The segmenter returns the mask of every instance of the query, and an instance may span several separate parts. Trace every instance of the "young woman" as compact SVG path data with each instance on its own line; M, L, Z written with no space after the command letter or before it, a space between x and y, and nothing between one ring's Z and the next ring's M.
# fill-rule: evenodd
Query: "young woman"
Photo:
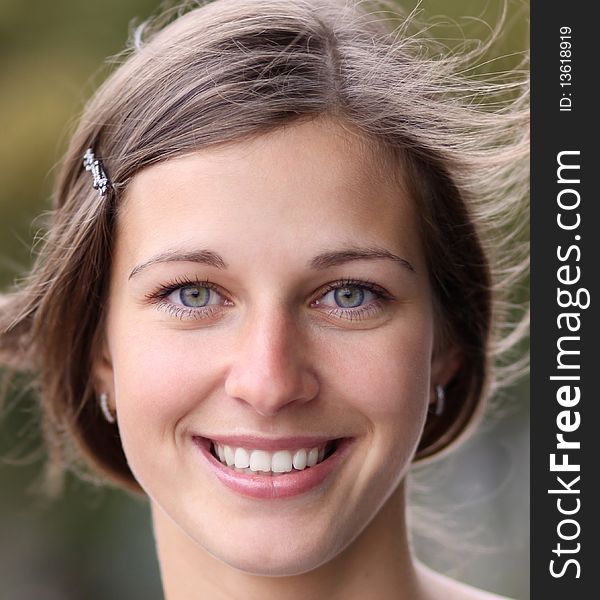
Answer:
M70 144L56 188L54 216L42 252L26 283L3 299L0 349L5 363L37 375L51 457L75 467L89 470L149 498L166 599L470 599L494 597L429 571L415 561L410 549L405 516L405 477L413 464L448 451L478 421L493 382L491 364L497 348L508 349L520 335L501 340L500 292L524 270L502 254L512 241L504 226L523 204L527 126L522 80L487 83L455 75L474 59L474 54L437 58L403 25L392 33L381 15L354 3L318 0L220 0L184 13L161 29L136 37L136 48L89 102Z

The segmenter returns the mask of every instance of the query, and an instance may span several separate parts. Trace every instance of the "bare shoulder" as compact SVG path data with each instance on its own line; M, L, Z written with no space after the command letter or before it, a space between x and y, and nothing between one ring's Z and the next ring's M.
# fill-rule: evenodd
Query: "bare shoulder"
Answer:
M418 570L419 576L423 589L425 597L429 600L510 600L509 598L479 589L455 580L434 571L423 564L418 564Z

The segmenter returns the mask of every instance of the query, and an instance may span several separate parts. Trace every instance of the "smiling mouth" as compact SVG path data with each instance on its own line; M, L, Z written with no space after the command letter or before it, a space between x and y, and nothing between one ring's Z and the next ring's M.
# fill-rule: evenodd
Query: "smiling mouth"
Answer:
M264 450L230 446L210 440L210 454L223 465L236 472L258 475L275 477L280 475L296 473L315 466L326 460L334 454L338 447L340 439L335 439L318 446L297 449L270 451Z

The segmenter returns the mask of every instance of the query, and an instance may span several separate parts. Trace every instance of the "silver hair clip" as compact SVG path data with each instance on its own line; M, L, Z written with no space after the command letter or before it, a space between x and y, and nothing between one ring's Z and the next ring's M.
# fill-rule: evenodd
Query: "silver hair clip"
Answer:
M92 148L88 148L84 154L83 165L86 171L90 171L93 177L93 188L99 190L101 196L103 196L107 193L110 183L99 160L96 158Z

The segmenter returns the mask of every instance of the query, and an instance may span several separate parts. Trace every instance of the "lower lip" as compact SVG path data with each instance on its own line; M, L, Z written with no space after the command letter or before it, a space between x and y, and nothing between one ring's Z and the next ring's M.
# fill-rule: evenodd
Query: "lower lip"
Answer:
M237 472L221 463L211 454L210 449L211 442L206 438L194 437L193 440L215 475L225 486L239 494L247 497L263 499L272 499L287 498L306 493L318 487L326 481L341 464L348 454L352 442L352 438L344 438L337 443L337 447L334 453L322 462L312 467L308 467L301 471L292 472L276 476L244 473Z

